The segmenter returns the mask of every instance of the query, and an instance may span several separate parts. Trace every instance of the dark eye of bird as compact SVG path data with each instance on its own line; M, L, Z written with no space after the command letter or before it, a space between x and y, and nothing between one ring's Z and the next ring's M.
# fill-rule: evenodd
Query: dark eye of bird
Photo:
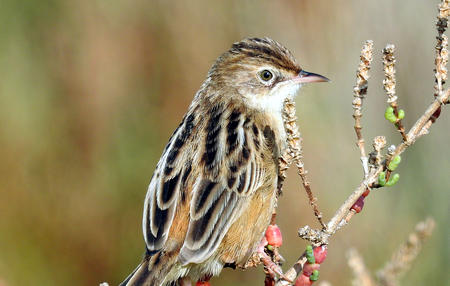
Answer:
M272 79L273 77L273 73L268 70L264 70L260 72L260 78L264 81L268 81Z

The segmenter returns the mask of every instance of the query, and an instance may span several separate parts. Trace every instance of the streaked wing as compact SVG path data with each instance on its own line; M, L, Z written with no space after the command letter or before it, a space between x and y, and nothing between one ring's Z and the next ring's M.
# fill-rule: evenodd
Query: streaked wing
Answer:
M264 178L264 171L261 158L252 150L257 150L262 139L262 135L249 119L244 117L243 113L240 109L226 108L222 105L215 105L196 115L193 110L186 117L174 133L161 158L150 184L145 202L143 224L144 237L149 251L154 252L161 250L165 243L176 212L177 206L187 197L191 198L188 227L184 242L179 255L179 260L182 264L193 263L199 263L211 256L217 248L231 225L238 218L249 202L252 195L261 185ZM185 190L192 190L192 194L186 194ZM207 114L206 118L201 118L200 114Z
M179 255L179 260L182 264L199 263L211 256L217 248L230 227L246 207L253 193L261 184L264 177L261 161L256 156L255 152L251 152L259 140L259 134L254 134L250 125L250 120L246 119L238 109L225 109L221 106L215 106L205 127L204 149L200 164L204 170L195 181L190 208L190 220L185 240Z
M192 169L191 161L189 158L189 146L195 131L196 119L194 113L190 113L183 118L182 122L174 132L165 149L152 178L148 189L144 205L143 224L143 232L147 247L150 252L156 252L162 249L166 241L175 213L176 208L179 201L179 197L183 194L182 191L185 187L185 183L190 174Z

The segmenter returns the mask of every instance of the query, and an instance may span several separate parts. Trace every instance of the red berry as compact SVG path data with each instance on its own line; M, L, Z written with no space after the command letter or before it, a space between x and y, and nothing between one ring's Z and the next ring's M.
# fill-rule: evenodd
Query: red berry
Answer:
M370 191L371 190L367 189L366 190L362 195L363 197L367 197L369 195Z
M325 246L320 246L315 248L314 249L314 255L316 263L321 264L325 259L327 255L327 247Z
M311 281L309 277L302 274L303 275L300 275L297 279L295 283L295 286L311 286L313 282L314 281Z
M310 277L314 270L319 270L320 266L320 265L316 263L314 264L306 263L304 266L303 271L303 275Z
M441 111L441 106L439 106L439 107L433 114L430 118L433 124L436 120L440 115Z
M275 247L280 247L282 244L282 237L281 232L278 226L276 225L269 225L266 231L266 232L265 236L267 240L269 245L271 245Z
M362 211L364 204L364 196L360 196L358 199L351 208L352 209L356 211L356 213L358 213Z
M210 286L210 283L207 281L197 281L196 284L196 286Z

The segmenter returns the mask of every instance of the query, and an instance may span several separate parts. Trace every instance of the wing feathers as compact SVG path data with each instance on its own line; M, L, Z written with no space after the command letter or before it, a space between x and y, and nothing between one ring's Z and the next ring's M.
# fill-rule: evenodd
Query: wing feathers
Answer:
M159 189L163 191L159 191L158 202L158 206L159 206L164 210L170 207L177 196L178 185L180 177L180 174L177 174L177 175L163 183L163 187Z
M204 216L200 220L191 222L189 226L188 234L179 255L179 261L184 265L191 263L200 263L206 259L216 250L227 231L229 224L237 214L236 209L238 209L238 199L236 193L232 192L224 192L221 196Z
M212 204L216 201L223 191L223 186L222 186L216 182L211 181L207 179L203 179L194 191L194 195L191 204L190 215L191 213L191 219L196 220L203 215L210 209Z
M220 104L211 108L208 117L204 120L198 120L198 126L194 114L186 116L172 137L158 165L154 176L150 184L145 204L143 228L147 246L150 251L158 251L164 247L178 205L185 202L187 198L191 198L187 231L179 256L179 261L183 264L203 262L214 253L230 227L240 215L254 193L261 185L264 178L264 171L261 165L263 160L253 150L259 152L262 142L262 133L248 117L244 119L240 110L227 108ZM200 146L193 146L194 142L198 144L197 139L201 139ZM192 190L192 194L186 194L186 190Z
M191 219L185 241L180 252L179 261L183 264L202 262L212 255L219 245L222 239L241 212L253 193L261 184L261 163L251 151L255 144L259 144L259 132L254 130L248 119L242 123L241 113L235 110L227 117L226 132L222 144L228 147L220 149L227 154L218 154L217 158L223 157L227 159L214 164L221 166L217 177L207 172L203 173L200 182L194 190L191 206ZM206 136L205 141L206 153L211 145L211 138ZM214 148L215 152L221 148ZM209 123L214 116L212 114ZM232 162L229 166L227 162Z
M186 154L185 150L187 143L192 136L195 126L195 115L194 112L184 117L182 122L177 128L171 137L158 164L155 172L156 176L153 176L149 186L145 202L143 221L143 231L145 240L149 251L159 251L164 245L174 217L179 195L185 196L184 192L180 191L185 184L192 169L189 159L185 165L181 164L182 158ZM164 170L161 176L161 170Z

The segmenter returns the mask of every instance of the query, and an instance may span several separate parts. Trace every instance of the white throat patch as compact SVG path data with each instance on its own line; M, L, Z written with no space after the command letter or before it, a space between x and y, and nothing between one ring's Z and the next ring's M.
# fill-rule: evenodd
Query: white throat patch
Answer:
M248 102L250 106L254 108L263 112L268 112L276 114L281 114L285 98L293 98L298 92L302 85L300 84L294 84L288 81L286 82L282 82L272 89L272 91L267 95L263 97L258 97L251 94L248 98Z

